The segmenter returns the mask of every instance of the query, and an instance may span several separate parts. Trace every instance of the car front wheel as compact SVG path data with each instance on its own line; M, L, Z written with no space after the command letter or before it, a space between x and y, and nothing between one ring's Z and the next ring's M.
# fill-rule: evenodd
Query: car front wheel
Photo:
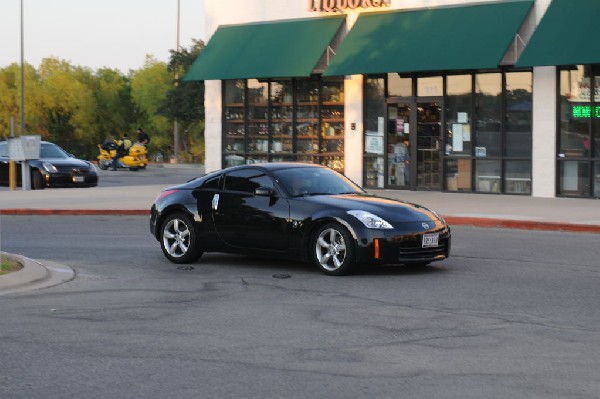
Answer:
M354 247L352 238L348 231L341 225L337 223L328 223L317 230L313 238L311 246L313 255L313 259L315 263L325 274L337 276L344 275L351 273L355 266L355 262Z
M32 182L31 182L33 190L41 190L45 188L44 182L44 178L39 170L36 169L32 171Z
M196 239L196 235L192 221L188 216L182 213L176 213L169 216L162 225L160 237L161 248L164 254L171 262L179 264L191 263L197 260L203 253Z

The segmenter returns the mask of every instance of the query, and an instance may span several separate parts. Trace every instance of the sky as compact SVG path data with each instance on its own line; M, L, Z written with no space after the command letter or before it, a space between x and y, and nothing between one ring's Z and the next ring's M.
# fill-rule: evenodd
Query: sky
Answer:
M21 3L23 1L24 53L25 62L38 68L43 58L55 57L75 65L97 69L105 67L119 70L123 73L143 67L148 53L160 61L168 62L171 49L175 49L177 44L177 0L0 0L0 68L16 63L21 64ZM180 0L179 45L188 49L193 39L205 40L203 8L205 0Z

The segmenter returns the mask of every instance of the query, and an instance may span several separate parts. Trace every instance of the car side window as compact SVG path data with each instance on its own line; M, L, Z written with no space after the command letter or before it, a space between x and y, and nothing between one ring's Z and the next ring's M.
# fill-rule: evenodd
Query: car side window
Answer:
M203 189L210 190L214 190L218 189L219 185L220 175L219 175L206 179L203 183L201 187Z
M224 191L236 191L252 193L259 187L275 188L272 179L261 171L249 169L242 169L240 170L233 171L225 175Z
M3 143L4 144L0 144L0 157L8 157L8 148L7 144Z

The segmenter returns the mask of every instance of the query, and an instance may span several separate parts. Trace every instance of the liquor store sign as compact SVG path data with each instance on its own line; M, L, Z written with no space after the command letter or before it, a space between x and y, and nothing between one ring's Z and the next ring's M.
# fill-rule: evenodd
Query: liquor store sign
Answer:
M333 12L342 11L350 9L367 8L381 8L390 6L391 0L308 0L308 11L313 12Z

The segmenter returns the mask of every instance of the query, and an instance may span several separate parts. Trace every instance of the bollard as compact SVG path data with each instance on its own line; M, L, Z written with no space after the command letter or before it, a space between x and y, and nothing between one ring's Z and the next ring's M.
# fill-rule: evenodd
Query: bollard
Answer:
M17 186L17 167L16 162L11 160L10 162L9 160L9 183L10 191L15 191Z

